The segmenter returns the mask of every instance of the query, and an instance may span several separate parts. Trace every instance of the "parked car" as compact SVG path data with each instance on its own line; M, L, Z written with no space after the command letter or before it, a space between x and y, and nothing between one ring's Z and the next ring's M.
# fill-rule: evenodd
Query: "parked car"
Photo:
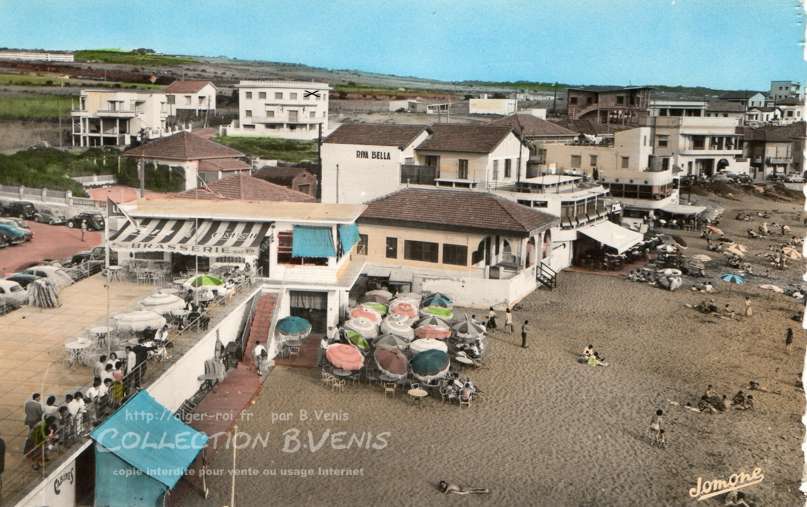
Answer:
M10 246L12 243L12 238L4 232L0 231L0 248L4 248Z
M21 219L11 218L0 218L0 225L5 225L17 230L21 232L25 235L25 239L28 240L32 239L33 233L28 226L23 223Z
M16 227L5 224L0 224L0 232L4 233L10 241L11 244L19 244L25 242L29 237L24 231Z
M81 228L82 221L85 221L87 230L93 230L98 231L103 230L105 225L103 216L98 213L82 212L68 219L66 222L67 227L72 228Z
M89 261L98 261L105 262L106 251L104 246L99 246L90 250L82 251L77 253L72 256L69 263L72 265L77 265ZM117 252L110 250L110 263L115 265L117 257Z
M19 284L24 288L27 288L29 284L38 279L42 277L32 273L23 272L19 272L8 276L4 279L9 281L13 281Z
M34 275L38 277L44 277L50 280L59 290L70 285L74 282L73 278L63 269L61 267L49 265L40 265L25 269L22 273Z
M57 225L64 224L66 220L64 215L58 213L54 211L43 209L37 211L33 219L37 222L52 225Z
M770 182L776 183L777 182L782 182L786 179L783 175L779 174L772 174L767 176L766 180Z
M3 215L12 216L28 219L32 219L36 213L36 209L32 203L27 201L14 201L5 204L3 208Z
M745 174L730 174L729 176L732 182L739 184L749 184L754 183L752 179L749 175Z
M27 303L27 292L19 283L9 280L0 280L0 306L4 306L9 305L17 307L21 306Z
M784 181L787 183L804 183L805 181L804 177L802 175L798 174L791 174L791 175L786 176Z

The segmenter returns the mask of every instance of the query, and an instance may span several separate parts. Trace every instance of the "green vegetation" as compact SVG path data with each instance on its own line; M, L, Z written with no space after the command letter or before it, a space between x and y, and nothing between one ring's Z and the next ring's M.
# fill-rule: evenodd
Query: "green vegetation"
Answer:
M146 51L133 51L129 52L110 49L104 49L100 50L81 50L74 53L75 61L80 62L100 62L116 64L124 64L146 66L150 65L163 66L187 64L196 63L196 60L186 57L150 53Z
M66 96L44 95L13 95L11 96L0 96L0 119L9 120L42 119L57 119L60 115L67 120L69 126L69 119L73 97Z
M397 88L364 85L350 81L346 84L338 84L333 86L333 90L337 97L343 97L347 94L355 94L381 96L396 96L403 93Z
M554 91L555 89L562 90L571 86L563 83L538 82L528 81L504 81L500 82L486 81L460 81L453 84L474 87L479 87L510 88L515 90L538 91Z
M260 158L281 160L295 163L306 161L315 161L317 157L317 145L315 141L301 141L262 137L242 137L224 136L214 138L215 141L233 148L247 155Z
M65 86L90 86L94 88L125 88L132 89L136 88L145 89L162 89L162 86L149 83L137 83L106 81L91 81L72 79L63 79L56 75L20 74L0 73L0 86L59 87L63 82Z
M72 176L83 176L97 174L116 174L120 184L139 187L136 160L119 156L120 152L113 148L92 148L78 154L67 152L52 148L33 148L10 155L0 155L0 185L22 185L33 188L45 188L64 191L69 190L76 196L88 196L80 184L71 179ZM184 176L180 170L169 171L168 167L159 167L147 166L145 177L146 188L158 192L176 192L184 189Z

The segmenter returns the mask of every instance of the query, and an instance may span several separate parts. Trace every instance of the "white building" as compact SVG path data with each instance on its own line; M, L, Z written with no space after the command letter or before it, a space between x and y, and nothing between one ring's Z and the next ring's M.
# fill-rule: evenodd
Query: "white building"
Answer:
M200 113L216 111L216 97L217 89L213 83L209 81L197 80L188 80L186 81L175 81L166 88L166 94L169 107L170 115L174 116L180 111L188 111L196 115Z
M704 116L707 103L701 100L676 100L657 98L650 100L648 109L650 116Z
M742 91L740 92L730 92L720 95L719 99L726 101L739 103L744 105L746 109L754 107L765 107L767 103L768 99L762 92Z
M321 129L323 137L328 134L329 85L324 83L289 81L241 81L236 87L239 93L239 120L226 128L226 135L235 136L271 137L287 139L308 140L317 139Z
M54 51L42 51L20 50L8 49L6 50L0 50L0 60L33 61L58 62L74 62L74 54L70 52Z
M802 92L801 83L796 81L771 81L769 96L776 104L783 100L794 99L798 100L802 98Z
M149 139L161 137L183 130L182 126L170 128L166 124L169 113L166 95L160 92L128 90L124 91L100 90L89 89L81 91L78 103L73 105L72 118L72 136L73 146L125 146L142 137Z
M415 164L415 148L428 137L430 130L425 126L405 125L344 124L332 133L323 143L321 149L322 162L321 195L322 202L345 203L363 203L398 190L402 183L402 167Z
M507 116L516 112L517 102L515 99L501 98L473 98L469 100L469 114L487 114Z

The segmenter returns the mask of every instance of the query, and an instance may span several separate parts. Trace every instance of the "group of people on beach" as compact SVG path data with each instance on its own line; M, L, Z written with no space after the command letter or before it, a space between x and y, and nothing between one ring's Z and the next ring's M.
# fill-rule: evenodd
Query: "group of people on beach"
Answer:
M719 395L714 389L712 385L708 385L697 406L698 411L704 413L709 413L726 412L733 408L737 410L753 410L754 406L754 398L752 394L739 390L731 400L725 395ZM767 392L758 382L751 380L747 389ZM687 404L688 408L691 405Z
M590 344L584 348L582 354L578 358L578 362L592 366L608 366L608 364L605 360L604 356L598 352L594 350L594 346Z

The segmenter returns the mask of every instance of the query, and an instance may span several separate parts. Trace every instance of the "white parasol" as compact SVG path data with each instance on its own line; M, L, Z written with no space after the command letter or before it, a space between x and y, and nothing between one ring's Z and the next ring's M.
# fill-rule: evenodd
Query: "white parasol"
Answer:
M381 329L382 333L387 334L394 335L410 341L414 339L414 330L411 326L410 321L408 318L394 314L390 314L381 322Z
M143 299L140 303L140 305L143 310L152 311L160 315L164 315L173 311L183 309L185 306L185 301L181 298L173 294L158 292Z
M112 319L114 323L114 327L119 331L125 332L128 331L137 332L149 329L161 329L166 323L166 319L159 314L152 311L142 310L115 315Z
M353 318L347 321L344 325L345 329L350 329L357 332L365 338L370 339L375 338L378 334L378 326L368 319L361 317Z

